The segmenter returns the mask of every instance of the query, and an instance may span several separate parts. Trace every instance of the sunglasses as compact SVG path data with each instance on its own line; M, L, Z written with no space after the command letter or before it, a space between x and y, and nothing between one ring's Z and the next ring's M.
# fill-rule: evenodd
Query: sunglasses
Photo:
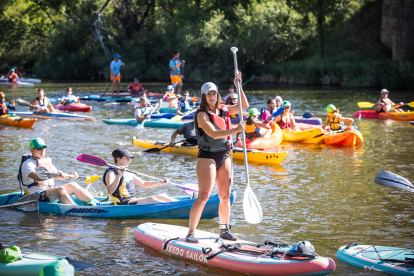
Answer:
M5 98L5 96L0 96L0 98Z
M39 149L35 149L38 150L43 150L47 148L46 146L43 147Z
M288 106L283 107L286 109L290 109L290 107Z

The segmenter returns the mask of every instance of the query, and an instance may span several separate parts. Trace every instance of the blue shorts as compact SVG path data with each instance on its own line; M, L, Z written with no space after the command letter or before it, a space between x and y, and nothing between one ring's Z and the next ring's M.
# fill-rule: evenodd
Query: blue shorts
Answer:
M50 202L50 200L47 195L46 193L46 189L45 191L37 192L36 194L40 202Z

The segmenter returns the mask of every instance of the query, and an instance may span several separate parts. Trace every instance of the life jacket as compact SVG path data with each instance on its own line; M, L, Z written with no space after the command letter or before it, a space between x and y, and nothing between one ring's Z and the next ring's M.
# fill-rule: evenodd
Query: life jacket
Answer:
M44 167L49 171L53 171L53 167L52 163L51 158L47 157L40 160L36 159L33 159L31 155L30 154L26 154L21 157L21 160L18 174L17 178L19 182L21 191L23 194L23 190L26 195L30 194L28 190L25 189L26 186L29 189L34 186L44 186L48 187L49 186L53 187L54 185L54 179L52 178L48 180L42 181L37 181L37 182L33 180L33 183L29 184L25 184L23 183L22 170L22 166L24 162L31 158L36 161L36 163L38 167L40 166Z
M186 113L184 112L191 111L191 108L189 102L186 100L180 100L180 103L184 104L183 105L180 110L180 111Z
M8 76L8 81L13 83L16 82L16 81L18 77L19 76L15 73L13 73Z
M109 194L109 196L116 206L117 205L123 205L128 204L128 201L134 198L136 198L135 193L135 187L133 183L127 183L124 178L124 175L120 180L115 191L111 194ZM107 186L106 180L106 176L109 171L113 171L117 177L118 173L116 171L117 169L112 168L108 168L104 173L102 179L105 186Z
M380 107L382 108L381 109L377 111L376 109L377 114L378 113L383 113L388 111L386 108L386 106L388 104L384 102L384 101L381 97L379 98L375 101L375 103L379 100L382 102L380 103L384 103L387 104L385 105Z
M151 110L151 108L147 107L138 107L137 109L141 110L141 117L142 119L145 115L150 114Z
M331 131L332 130L338 130L342 129L343 124L340 121L339 123L339 118L337 116L328 116L330 124ZM329 113L327 114L329 115Z
M202 129L198 127L198 123L197 119L199 112L206 112L200 108L195 112L194 119L194 127L196 132L196 136L198 141L198 149L211 152L228 151L231 149L231 137L229 136L226 138L214 139L205 133ZM216 130L227 130L231 129L230 117L229 112L227 108L223 106L219 111L219 115L210 110L209 109L207 113L212 123Z
M256 127L255 123L250 124L252 125L248 125L246 124L245 130L246 134L249 133L260 132L259 128Z
M0 115L4 115L8 114L8 110L7 103L5 102L1 103L0 104Z
M43 101L43 105L38 98L36 98L37 102L40 107L41 108L38 108L34 111L37 113L41 111L42 110L48 110L48 104L46 104L46 102L49 103L49 100L45 97L44 97Z

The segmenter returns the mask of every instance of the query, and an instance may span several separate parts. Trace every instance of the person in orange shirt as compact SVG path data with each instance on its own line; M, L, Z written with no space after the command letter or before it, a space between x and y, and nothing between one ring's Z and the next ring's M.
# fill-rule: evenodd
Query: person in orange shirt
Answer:
M16 83L18 78L20 77L16 74L14 69L12 69L11 68L10 73L8 76L8 81L12 83Z
M134 78L134 82L130 84L127 88L128 92L131 92L131 95L136 95L141 96L147 90L144 90L143 86L139 83L139 79L138 78Z
M180 54L179 52L175 52L173 58L169 61L170 73L171 83L173 84L177 82L177 94L181 94L182 84L182 80L183 76L181 72L181 68L184 68L185 64L185 63L184 59L182 62L179 60Z

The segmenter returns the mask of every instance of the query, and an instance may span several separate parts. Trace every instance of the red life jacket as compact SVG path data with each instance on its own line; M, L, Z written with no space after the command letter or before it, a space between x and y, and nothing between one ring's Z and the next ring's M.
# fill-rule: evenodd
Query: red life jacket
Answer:
M6 102L2 103L0 103L0 115L4 115L8 114L8 110Z

